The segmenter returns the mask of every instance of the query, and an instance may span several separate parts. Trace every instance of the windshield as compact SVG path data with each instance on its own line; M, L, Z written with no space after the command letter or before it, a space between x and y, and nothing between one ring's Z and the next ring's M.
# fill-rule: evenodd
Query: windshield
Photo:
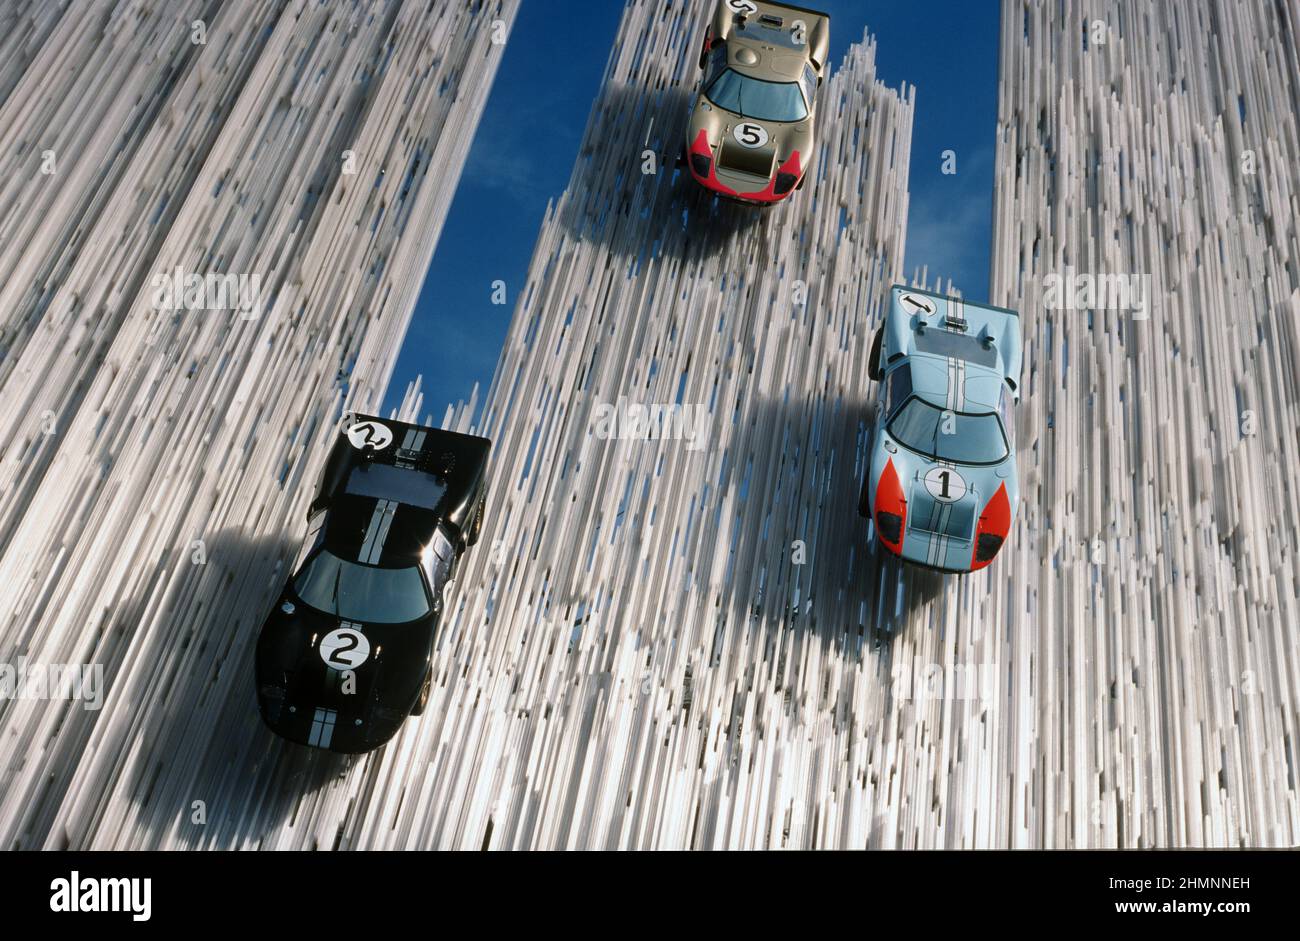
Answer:
M344 619L372 623L401 623L423 617L430 612L429 602L418 567L385 568L346 561L323 549L312 558L293 580L294 590L304 603L320 611Z
M759 120L790 122L803 120L808 114L805 101L797 83L781 83L758 80L740 74L731 68L720 74L709 86L706 95L714 103L724 109Z
M1000 421L995 413L967 414L943 410L917 397L911 397L886 426L891 436L910 449L935 459L968 464L993 464L1003 460L1009 452Z

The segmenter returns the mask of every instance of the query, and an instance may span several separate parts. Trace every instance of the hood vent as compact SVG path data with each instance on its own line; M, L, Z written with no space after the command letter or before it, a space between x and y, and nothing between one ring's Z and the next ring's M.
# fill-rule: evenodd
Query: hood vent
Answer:
M909 529L966 541L971 540L975 524L975 500L972 493L961 500L954 502L943 502L936 500L930 495L922 481L916 481L912 488L907 523Z
M776 150L770 145L762 148L747 148L734 141L729 133L723 140L718 162L720 168L731 171L751 175L765 181L770 179Z

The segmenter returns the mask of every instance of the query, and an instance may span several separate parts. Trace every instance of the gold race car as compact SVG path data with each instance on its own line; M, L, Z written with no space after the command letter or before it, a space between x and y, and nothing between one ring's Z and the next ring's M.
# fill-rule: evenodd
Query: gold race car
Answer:
M699 55L704 77L689 120L683 158L693 178L705 188L729 198L754 204L771 204L781 200L801 185L812 163L817 90L823 80L829 41L829 17L822 13L785 4L758 0L719 0Z

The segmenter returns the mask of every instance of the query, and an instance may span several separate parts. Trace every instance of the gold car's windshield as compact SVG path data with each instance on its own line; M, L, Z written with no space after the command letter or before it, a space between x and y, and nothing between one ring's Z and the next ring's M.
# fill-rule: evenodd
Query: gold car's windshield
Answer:
M769 82L746 76L729 68L720 73L710 84L705 94L717 106L742 116L762 121L795 122L805 119L809 113L806 101L798 83Z

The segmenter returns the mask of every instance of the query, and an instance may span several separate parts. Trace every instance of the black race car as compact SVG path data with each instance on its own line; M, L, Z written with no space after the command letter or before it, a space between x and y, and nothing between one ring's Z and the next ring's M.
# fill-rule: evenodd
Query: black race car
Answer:
M294 742L345 753L363 752L382 745L395 734L407 715L421 713L430 695L432 643L442 610L442 594L466 548L477 541L483 519L489 440L371 416L352 416L331 451L309 512L307 536L288 582L261 631L256 650L256 683L260 712L271 729Z

